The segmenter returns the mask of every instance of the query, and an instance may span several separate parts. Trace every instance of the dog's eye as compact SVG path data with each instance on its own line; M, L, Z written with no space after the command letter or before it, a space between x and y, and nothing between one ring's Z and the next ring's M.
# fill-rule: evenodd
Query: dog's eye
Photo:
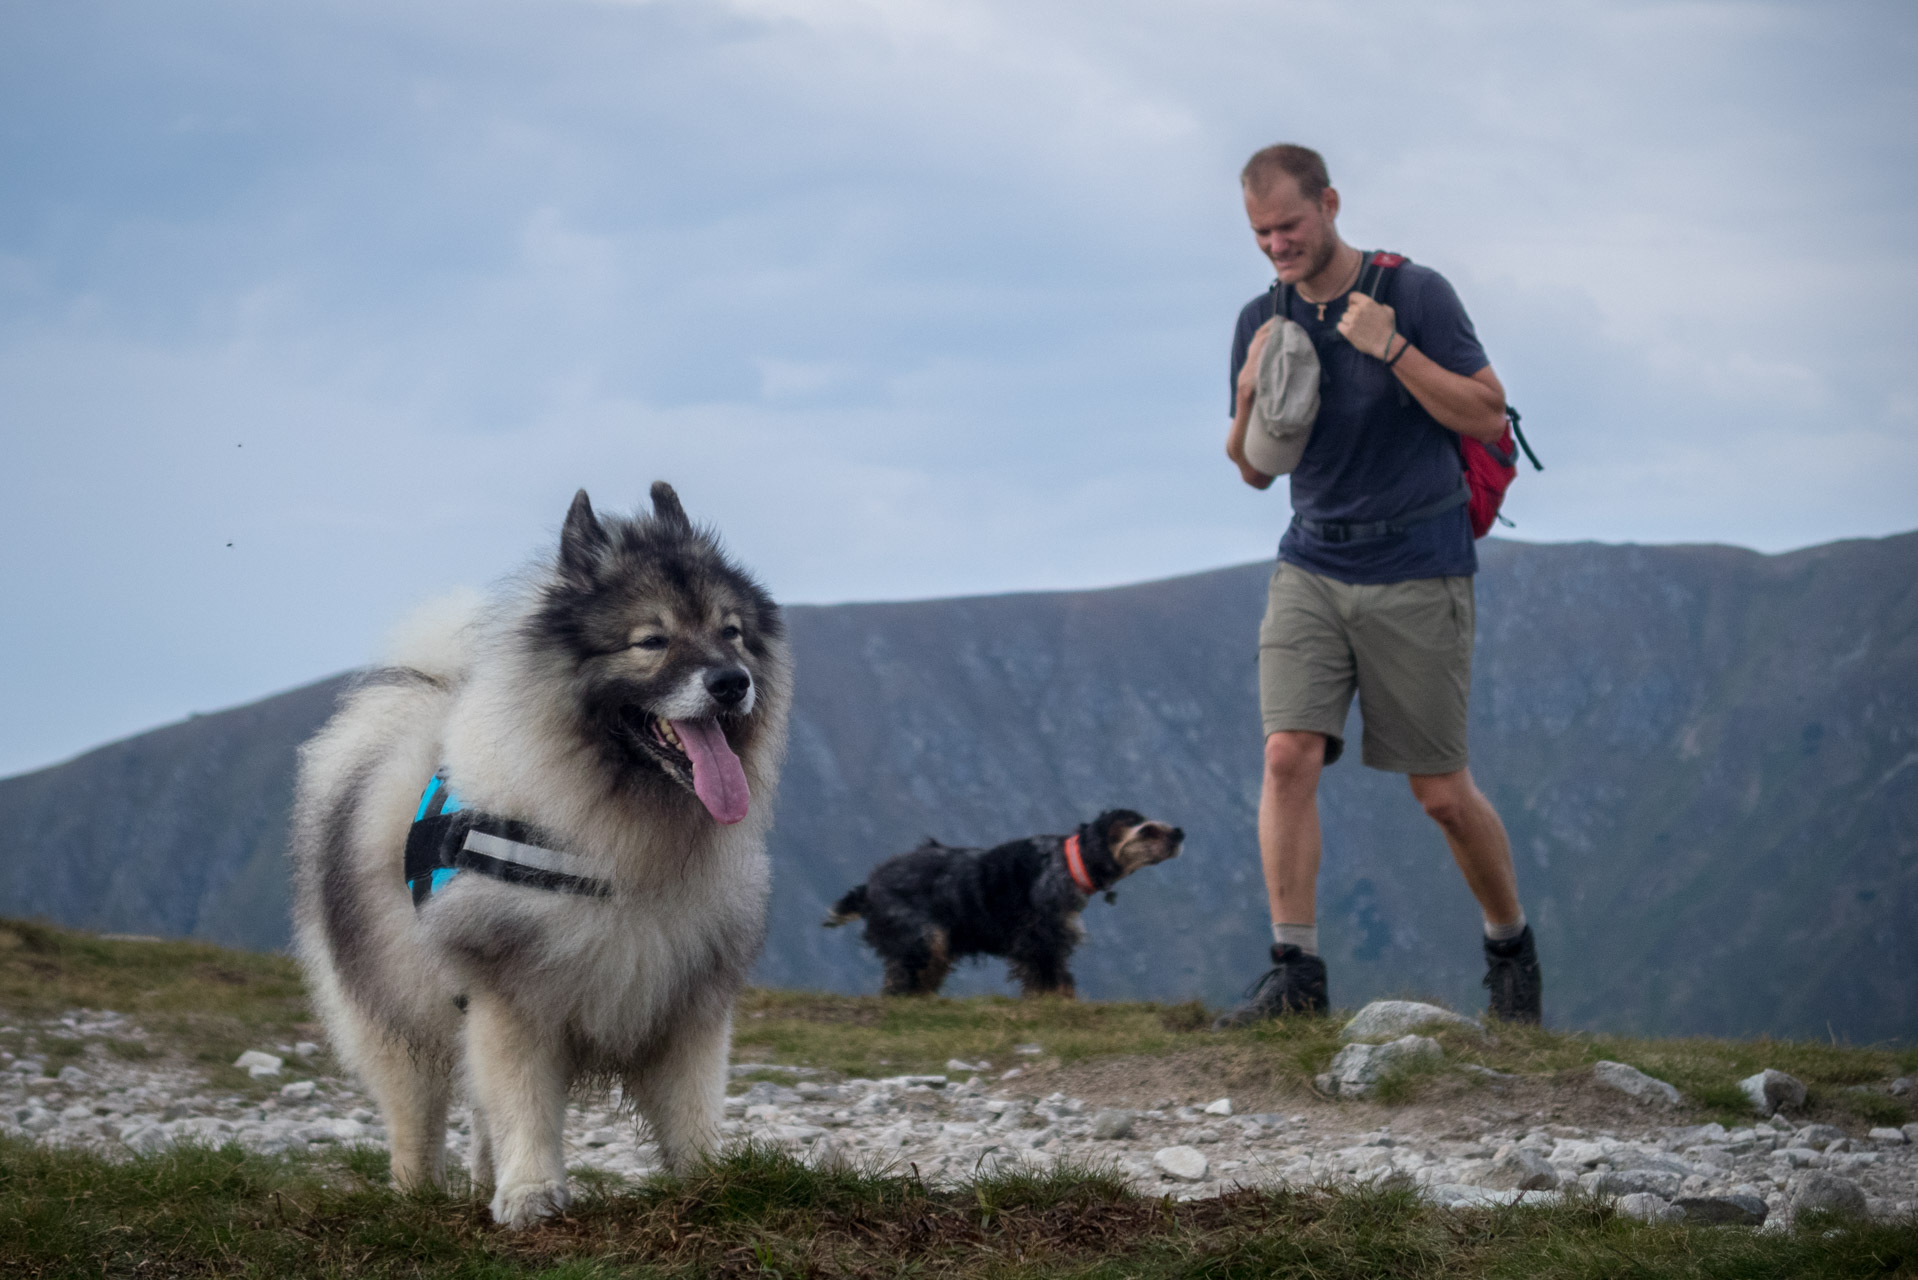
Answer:
M655 634L646 636L633 643L630 647L643 650L655 651L668 647L668 639L662 635Z
M727 640L736 640L740 638L742 634L741 628L736 625L729 624L721 630L721 637Z

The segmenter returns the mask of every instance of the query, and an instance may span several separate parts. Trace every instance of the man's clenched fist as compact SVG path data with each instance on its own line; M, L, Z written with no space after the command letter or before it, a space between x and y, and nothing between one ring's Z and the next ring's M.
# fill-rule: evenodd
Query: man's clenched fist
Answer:
M1386 358L1386 348L1395 330L1396 315L1393 307L1377 302L1366 294L1355 291L1347 295L1345 310L1337 325L1338 332L1349 342L1361 351L1380 359Z

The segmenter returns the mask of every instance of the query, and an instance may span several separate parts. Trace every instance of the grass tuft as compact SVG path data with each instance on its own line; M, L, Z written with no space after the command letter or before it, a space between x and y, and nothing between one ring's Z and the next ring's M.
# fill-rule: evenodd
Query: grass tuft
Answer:
M230 1147L195 1147L119 1162L0 1138L0 1275L56 1280L107 1275L397 1278L860 1276L993 1277L1313 1277L1325 1280L1475 1276L1583 1280L1605 1277L1857 1277L1918 1274L1918 1224L1812 1221L1789 1233L1647 1225L1621 1219L1602 1201L1574 1199L1558 1206L1458 1212L1434 1209L1404 1190L1245 1190L1187 1203L1138 1195L1107 1171L990 1172L959 1188L931 1188L906 1171L811 1167L783 1151L746 1147L690 1175L631 1186L609 1177L584 1181L572 1212L526 1233L492 1227L482 1203L466 1195L397 1195L381 1183L382 1164L351 1148L329 1158L259 1156Z

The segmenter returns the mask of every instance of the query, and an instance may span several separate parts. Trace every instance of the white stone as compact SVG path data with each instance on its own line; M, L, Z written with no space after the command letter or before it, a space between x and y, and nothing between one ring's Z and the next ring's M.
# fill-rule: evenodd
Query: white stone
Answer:
M77 1066L69 1065L61 1069L57 1076L59 1082L74 1088L85 1087L91 1083L91 1077L83 1070Z
M320 1052L320 1046L314 1042L306 1041L298 1041L293 1046L293 1055L305 1058L312 1058Z
M232 1064L235 1068L246 1071L253 1078L260 1078L278 1075L283 1067L283 1059L278 1056L258 1050L249 1050L241 1054Z
M1613 1151L1609 1158L1616 1170L1645 1170L1674 1173L1682 1177L1698 1172L1697 1168L1688 1161L1664 1151L1652 1147L1622 1145Z
M165 1149L171 1141L168 1134L159 1126L150 1123L130 1128L121 1134L120 1141L136 1154L150 1154Z
M1216 1116L1230 1116L1234 1113L1230 1098L1222 1097L1211 1102L1202 1109L1204 1114Z
M1633 1194L1651 1193L1667 1200L1675 1198L1682 1190L1682 1176L1674 1173L1643 1169L1604 1171L1594 1179L1591 1189L1599 1194L1622 1197Z
M1854 1182L1838 1175L1824 1172L1809 1172L1793 1176L1788 1189L1788 1201L1792 1214L1821 1209L1843 1214L1862 1215L1867 1211L1864 1191Z
M169 1122L164 1126L174 1141L197 1140L213 1145L219 1144L232 1129L230 1124L215 1117L207 1116L192 1116Z
M1381 1000L1368 1003L1341 1030L1340 1039L1345 1042L1395 1039L1423 1027L1436 1025L1464 1027L1482 1033L1483 1027L1475 1020L1439 1006L1413 1001Z
M1561 1177L1547 1160L1535 1151L1514 1145L1502 1148L1489 1166L1473 1175L1470 1180L1473 1185L1502 1190L1551 1190L1558 1186Z
M1120 1140L1130 1137L1134 1127L1134 1115L1129 1111L1117 1109L1105 1109L1096 1114L1092 1123L1092 1138L1103 1141Z
M1909 1140L1903 1129L1887 1127L1873 1127L1867 1135L1871 1140L1889 1145L1905 1145Z
M1390 1069L1423 1061L1437 1060L1443 1055L1438 1042L1428 1037L1408 1035L1383 1045L1349 1044L1336 1054L1326 1075L1329 1085L1327 1091L1341 1096L1359 1097L1368 1096Z
M299 1101L309 1099L314 1096L316 1089L315 1082L309 1080L293 1082L283 1085L279 1091L279 1095L285 1099Z
M1592 1140L1569 1139L1560 1141L1550 1155L1552 1163L1588 1167L1608 1159L1620 1145L1615 1139L1600 1138Z
M1662 1197L1649 1192L1640 1192L1622 1196L1616 1202L1616 1210L1620 1215L1647 1222L1660 1222L1683 1220L1684 1212Z
M1559 1200L1557 1192L1529 1192L1520 1190L1492 1188L1459 1183L1431 1182L1421 1187L1419 1195L1430 1202L1449 1208L1479 1208L1504 1207L1516 1204L1549 1204Z
M1783 1072L1770 1069L1766 1069L1739 1082L1739 1087L1760 1114L1769 1115L1781 1109L1796 1109L1803 1106L1806 1096L1806 1088L1803 1083Z
M1161 1149L1154 1154L1153 1163L1165 1176L1178 1180L1192 1182L1204 1181L1209 1173L1209 1162L1205 1155L1192 1146L1180 1145Z
M1670 1084L1656 1079L1626 1064L1612 1061L1601 1061L1593 1065L1592 1075L1595 1082L1644 1102L1670 1106L1678 1105L1681 1100L1680 1091Z

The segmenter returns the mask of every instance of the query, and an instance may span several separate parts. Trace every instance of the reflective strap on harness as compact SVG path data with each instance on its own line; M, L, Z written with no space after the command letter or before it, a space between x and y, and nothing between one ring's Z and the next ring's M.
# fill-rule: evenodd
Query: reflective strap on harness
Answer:
M1446 498L1416 509L1390 521L1363 523L1340 521L1316 521L1294 514L1292 525L1319 540L1332 543L1356 542L1402 533L1414 526L1436 518L1468 503L1471 497L1470 486L1462 480L1460 487Z
M578 858L574 855L506 838L477 827L468 831L463 846L453 859L457 869L470 870L511 883L586 896L607 896L610 890L604 882L577 873Z

